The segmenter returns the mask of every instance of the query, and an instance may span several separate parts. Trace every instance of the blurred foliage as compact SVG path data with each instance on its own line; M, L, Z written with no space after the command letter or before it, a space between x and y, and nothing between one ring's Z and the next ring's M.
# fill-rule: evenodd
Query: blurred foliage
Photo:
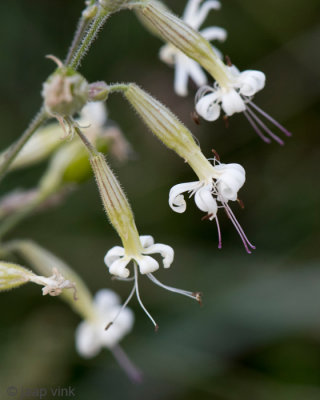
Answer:
M157 241L172 245L177 253L172 269L156 274L166 283L187 289L202 290L205 304L200 308L189 300L161 290L141 278L141 290L144 301L161 327L157 335L136 302L131 303L137 319L134 331L122 343L127 353L145 373L145 383L137 387L132 386L109 353L105 351L90 361L81 360L74 349L74 330L79 320L65 304L54 298L42 298L37 287L27 287L1 295L0 362L0 398L6 398L5 388L10 385L30 387L74 386L78 400L109 398L114 399L139 398L185 400L193 398L223 400L315 400L320 398L320 277L319 254L319 132L320 54L318 50L320 34L320 5L318 0L275 1L231 0L222 2L222 11L211 13L205 24L223 26L228 30L228 39L220 48L241 69L260 69L267 74L267 86L254 100L295 134L282 149L277 144L265 145L255 134L242 115L232 116L227 130L223 122L194 124L190 116L194 97L178 98L172 89L173 71L157 59L160 41L145 31L133 14L127 11L112 16L82 64L81 71L88 80L135 81L170 107L192 130L199 139L204 153L209 156L211 148L215 147L224 162L238 162L247 169L247 183L240 193L246 207L243 212L235 206L235 212L249 237L258 247L250 257L243 250L239 239L227 218L221 218L223 249L218 252L215 225L200 221L201 215L190 200L186 215L174 214L167 205L168 191L173 184L194 180L190 169L151 135L120 96L111 97L108 105L110 118L118 122L134 147L137 157L121 167L111 158L111 163L132 203L140 233L153 235ZM47 0L14 0L0 3L1 27L1 149L18 137L40 105L41 83L52 71L53 65L43 57L48 53L64 58L83 5L83 1ZM127 284L112 282L103 263L104 252L120 241L106 220L95 185L92 181L81 186L61 207L31 217L7 237L32 238L62 258L81 274L93 292L102 287L113 287L124 299L129 291ZM42 164L22 172L16 172L7 177L1 187L1 195L15 188L33 188L46 167ZM167 2L178 14L184 9L185 0Z

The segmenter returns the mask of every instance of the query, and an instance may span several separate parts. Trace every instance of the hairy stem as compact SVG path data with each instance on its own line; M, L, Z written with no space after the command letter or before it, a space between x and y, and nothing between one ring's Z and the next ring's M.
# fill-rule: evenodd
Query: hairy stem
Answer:
M10 146L6 152L2 156L0 160L0 181L3 179L7 172L10 165L18 154L27 141L28 141L35 131L47 120L48 116L43 107L41 109L32 121L29 126L18 140Z
M99 31L105 22L110 13L104 9L100 8L98 11L96 16L86 33L80 45L75 52L74 56L71 61L67 65L72 68L76 70L79 66L81 61L95 39ZM79 40L80 42L80 37Z

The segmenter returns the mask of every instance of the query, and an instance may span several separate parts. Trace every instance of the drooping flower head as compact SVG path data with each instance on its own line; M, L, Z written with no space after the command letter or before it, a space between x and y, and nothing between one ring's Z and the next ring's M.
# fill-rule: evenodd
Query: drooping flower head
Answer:
M276 136L258 116L257 113L265 118L283 132L287 137L292 134L275 120L252 102L252 96L264 87L265 77L263 73L259 71L248 70L241 73L233 65L225 65L211 45L198 31L163 7L155 0L151 0L138 5L140 15L162 39L171 44L199 64L211 75L215 82L214 86L200 88L196 100L196 110L204 119L213 120L218 118L221 107L228 116L236 112L243 112L257 133L268 144L270 140L265 133L280 144L284 144L282 140ZM204 10L210 6L211 2L207 1L200 9ZM199 0L189 3L193 7L199 5Z
M192 79L198 87L205 85L207 82L207 78L201 67L197 62L186 55L171 43L168 43L161 47L159 55L161 60L169 65L175 65L175 70L174 89L177 94L181 96L186 96L188 93L188 78ZM213 0L208 0L204 2L201 0L189 0L182 17L182 20L191 27L198 31L211 9L215 9L216 10L220 8L220 2ZM214 40L225 41L227 33L223 28L211 26L204 29L199 32L206 40L210 41ZM213 47L215 52L220 56L222 55L217 48Z
M228 79L222 82L216 82L213 87L205 86L199 89L195 99L195 107L198 114L208 121L213 121L219 118L222 109L227 116L231 116L235 113L243 112L251 125L264 142L270 143L270 138L282 145L284 144L283 140L276 136L268 126L261 120L257 114L259 114L275 126L287 136L291 136L291 133L269 115L252 102L252 98L256 93L264 88L265 84L265 74L260 71L252 70L248 70L241 72L233 65L231 66L226 66L228 73Z
M218 228L219 236L219 247L221 247L221 237L217 214L218 208L224 208L228 216L233 223L242 240L247 251L250 253L249 247L254 248L249 242L240 225L236 219L227 201L233 201L237 200L237 194L239 190L245 182L245 172L242 166L238 164L222 164L214 157L213 162L214 166L204 155L195 140L192 134L179 120L170 110L150 95L134 84L123 85L123 84L114 90L120 90L141 117L144 122L157 137L168 147L173 150L188 163L198 177L197 181L177 185L172 188L169 195L169 204L174 211L182 213L186 208L186 204L181 193L190 192L190 196L195 195L195 200L197 205L201 210L206 212L210 220L215 219Z
M105 261L110 273L120 280L134 280L133 288L122 308L124 309L135 293L140 305L157 329L158 325L147 310L141 300L139 291L138 280L139 272L143 275L147 275L149 279L159 286L166 289L200 301L199 294L170 287L165 285L160 282L153 276L153 272L159 269L159 263L149 255L159 253L163 259L163 266L169 269L174 257L174 251L170 246L163 244L155 244L152 236L139 236L132 211L127 199L116 178L107 163L103 155L98 153L87 143L86 144L91 155L90 159L93 170L106 213L111 223L119 235L124 247L116 246L109 250L105 257ZM127 267L132 260L134 273L133 278L129 278L130 272ZM112 325L118 317L118 314L108 325L108 327Z
M217 226L219 242L218 247L222 247L221 233L218 218L218 210L223 208L236 229L242 241L247 252L251 253L250 249L255 249L248 239L228 203L230 201L238 201L238 193L245 181L245 169L240 165L235 163L227 164L222 164L215 157L212 164L207 164L206 173L197 181L179 184L172 187L169 194L169 205L175 212L182 213L186 210L186 202L183 193L189 193L189 197L194 196L195 203L200 210L207 213L206 219L215 220Z

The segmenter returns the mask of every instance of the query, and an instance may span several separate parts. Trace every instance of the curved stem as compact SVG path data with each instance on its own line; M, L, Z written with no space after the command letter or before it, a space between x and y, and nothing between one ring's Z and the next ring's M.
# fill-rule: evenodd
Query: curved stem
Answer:
M29 126L18 140L10 146L0 158L0 182L4 178L11 164L22 148L29 139L38 128L47 120L48 116L43 107L41 109L32 121Z
M75 52L74 56L71 61L66 65L73 69L77 69L79 66L82 59L95 39L99 31L110 14L111 13L101 8L100 8L95 18L89 28L87 32L80 45Z

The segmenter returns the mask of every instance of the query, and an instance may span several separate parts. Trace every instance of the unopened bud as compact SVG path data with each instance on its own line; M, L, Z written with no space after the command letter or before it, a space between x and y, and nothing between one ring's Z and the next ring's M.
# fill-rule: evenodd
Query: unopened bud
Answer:
M106 101L108 97L109 89L108 85L104 82L102 81L98 81L100 82L96 82L89 84L88 93L89 91L89 101Z

